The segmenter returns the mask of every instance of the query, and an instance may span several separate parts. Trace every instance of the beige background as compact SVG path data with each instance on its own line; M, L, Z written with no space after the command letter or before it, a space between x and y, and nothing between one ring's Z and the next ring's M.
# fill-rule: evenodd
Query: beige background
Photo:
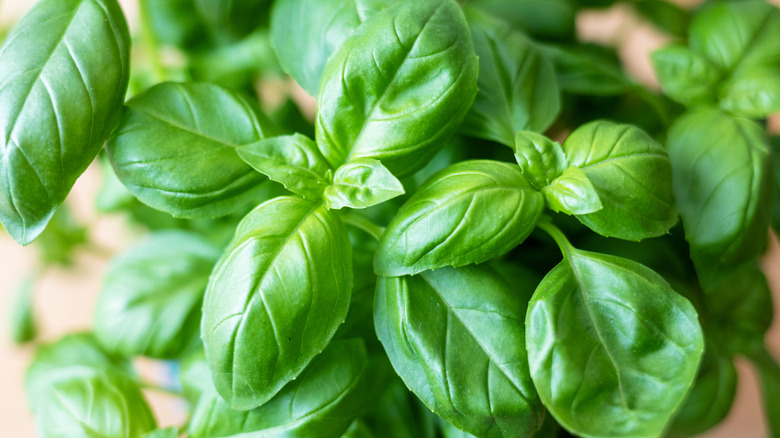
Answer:
M64 333L89 329L95 298L100 288L107 261L106 252L117 252L137 237L125 228L123 219L115 216L96 216L93 201L100 183L100 172L93 166L79 179L68 200L79 219L89 227L92 239L104 250L80 252L75 269L66 270L58 269L48 271L37 285L35 307L41 322L41 341L55 340ZM23 389L24 372L33 352L32 347L18 348L9 343L7 314L16 285L24 276L35 268L37 254L34 244L26 248L19 247L6 235L0 238L0 342L0 436L25 438L36 436L34 422L27 409ZM617 46L629 73L639 81L653 87L657 87L647 56L649 52L668 40L632 14L629 8L618 6L608 10L584 14L578 21L579 33L586 39ZM712 438L759 438L767 435L754 373L744 362L738 362L740 381L737 398L730 415L722 425L704 436ZM185 420L184 406L174 397L146 392L163 425L179 425ZM780 316L780 248L773 237L769 257L763 261L776 297L775 311ZM14 22L30 8L34 0L0 0L0 25L6 26ZM139 366L146 376L166 376L166 367L153 361L140 361ZM780 358L780 323L775 322L768 336L769 342L776 357ZM136 20L135 0L121 1L133 28ZM776 118L769 124L775 132L780 132L780 119ZM695 4L696 0L680 1L680 3ZM776 4L780 5L780 0L772 0Z

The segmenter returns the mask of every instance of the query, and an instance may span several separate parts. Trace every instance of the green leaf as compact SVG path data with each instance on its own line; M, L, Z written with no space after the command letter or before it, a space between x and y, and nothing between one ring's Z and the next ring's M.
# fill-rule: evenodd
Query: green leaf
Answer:
M757 124L747 119L735 118L713 109L704 109L683 114L670 129L667 142L667 150L672 164L675 198L699 277L705 290L715 286L718 275L730 271L733 266L753 258L762 251L766 243L771 211L772 174L770 153L764 130Z
M558 83L562 91L577 94L605 96L620 94L636 87L625 74L622 69L619 59L614 51L602 46L592 44L568 45L550 45L542 47L544 53L554 64Z
M358 158L338 168L333 179L333 184L327 187L324 193L325 203L328 209L339 209L346 207L355 209L366 208L389 200L404 194L405 192L402 184L392 173L377 160L366 158Z
M623 125L605 121L596 121L577 128L562 144L569 165L581 168L594 187L604 208L594 213L577 215L580 222L604 236L636 241L665 234L677 221L672 188L672 170L669 159L663 147L642 130L631 125Z
M467 135L499 142L511 147L515 145L515 132L525 130L543 132L552 124L560 110L560 95L552 64L528 38L497 20L484 16L473 10L469 10L468 17L476 53L480 60L477 96L461 127L461 132Z
M780 367L770 353L764 347L760 351L751 355L751 359L759 375L759 380L761 388L765 417L767 420L769 429L768 436L777 436L780 432Z
M770 145L772 152L772 159L774 171L774 187L773 191L774 195L772 204L773 206L772 227L777 235L780 235L780 135L770 138Z
M267 122L248 99L219 86L203 83L189 83L183 84L167 82L155 86L127 102L118 126L107 144L107 152L118 177L127 188L145 204L179 217L191 218L220 217L242 209L254 203L263 189L264 176L256 172L239 158L236 152L237 147L259 141L272 133Z
M201 330L207 356L217 390L234 409L251 409L269 400L286 384L296 378L316 355L324 349L347 314L352 284L351 248L347 232L341 220L322 206L294 197L278 197L262 204L246 216L237 229L236 235L212 273L205 296Z
M780 63L771 67L753 68L734 75L722 87L720 93L720 104L722 108L729 112L747 117L758 118L780 111ZM780 49L777 56L780 57Z
M582 169L575 167L570 167L560 176L554 180L547 186L542 189L546 204L551 210L571 215L583 215L597 212L603 208L599 195L587 175Z
M299 134L286 136L274 137L237 148L239 157L256 170L266 175L271 180L281 183L290 191L310 200L318 200L322 198L322 193L328 185L331 170L328 163L317 148L316 143L307 137Z
M714 101L716 86L721 78L721 72L705 58L684 46L678 45L670 45L652 53L651 58L653 66L664 93L672 99L685 105L707 104Z
M350 35L365 21L372 15L399 2L396 0L276 0L271 16L271 33L272 43L283 69L305 90L312 96L317 96L321 77L327 61L334 52L341 47Z
M63 203L55 212L46 228L33 245L39 252L41 261L45 266L56 265L70 267L75 264L77 250L88 242L87 229L74 218L67 203Z
M34 295L37 278L33 275L27 275L22 281L16 289L14 303L10 309L10 334L13 342L20 345L32 341L36 338L38 330L35 319L34 310Z
M178 438L179 434L177 427L168 427L163 429L157 429L150 432L143 436L143 438Z
M200 16L210 29L214 39L218 42L232 41L248 34L261 24L267 16L270 4L270 0L231 0L227 1L203 0L193 0L196 10L189 13L196 12Z
M378 335L396 371L408 386L432 411L457 427L481 437L530 437L541 425L544 413L530 379L524 340L524 306L515 299L512 289L495 271L485 267L467 267L459 269L446 268L411 277L380 278L377 287L375 306L375 322Z
M350 426L347 430L342 436L342 438L375 438L374 434L370 430L363 422L359 420L355 420Z
M97 338L108 351L127 356L142 355L157 358L174 358L180 355L197 333L201 314L200 310L210 272L220 255L220 249L195 234L181 231L166 231L152 234L149 239L131 248L113 261L109 269L95 309L94 331Z
M116 121L129 79L129 32L122 11L115 0L44 0L37 3L8 36L0 52L0 172L0 221L14 240L23 245L31 243L43 231L58 205L63 202L75 182L98 153Z
M330 59L324 71L318 99L318 113L316 123L316 135L318 146L333 168L357 158L379 159L394 175L401 176L411 174L423 167L436 153L443 141L456 130L472 103L477 91L478 61L473 49L468 27L459 6L452 0L421 0L403 3L374 15L350 37Z
M286 386L273 398L258 408L248 411L234 411L212 388L202 394L193 411L189 431L193 438L241 437L246 436L269 438L280 438L339 437L349 426L364 406L364 387L368 363L364 344L360 339L333 341L321 354L317 356L298 378Z
M388 226L379 243L374 264L375 273L382 276L412 275L426 270L452 266L456 267L484 262L507 252L523 242L533 229L544 208L543 196L531 187L515 165L495 161L480 160L460 162L432 176L401 208Z
M559 423L572 433L584 436L659 436L683 400L694 379L704 347L702 334L693 305L674 291L664 279L648 268L627 259L578 250L563 243L564 260L549 273L538 287L529 305L526 320L526 338L531 374L542 401Z
M362 418L374 433L377 438L437 438L434 421L436 417L415 395L408 390L401 379L395 376L382 396L370 408L362 417Z
M535 189L539 190L548 185L556 178L560 176L568 166L566 158L560 145L544 136L530 131L523 131L516 134L514 147L516 159L523 175Z
M195 0L140 0L139 9L144 10L143 17L157 42L183 48L191 48L203 42L204 36L202 30L204 23L199 14L195 13Z
M575 26L575 8L570 0L471 0L467 2L469 8L478 9L506 22L513 28L525 30L533 35L548 39L565 39L570 37L574 34Z
M646 18L661 30L673 36L680 37L685 37L691 20L691 12L671 2L663 0L636 0L631 3L641 15Z

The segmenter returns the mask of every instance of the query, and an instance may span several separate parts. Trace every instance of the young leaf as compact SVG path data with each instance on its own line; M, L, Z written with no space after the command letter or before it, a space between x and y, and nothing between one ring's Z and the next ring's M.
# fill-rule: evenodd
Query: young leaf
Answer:
M714 286L719 275L731 271L732 267L756 256L765 246L771 212L770 202L772 178L770 151L762 128L750 120L731 117L715 109L705 109L684 114L670 129L667 142L667 150L672 164L675 198L685 230L685 236L691 247L691 254L705 291Z
M694 379L704 347L702 334L693 305L674 291L664 279L648 268L627 259L578 250L563 242L564 260L547 274L532 298L526 318L526 338L531 375L544 404L559 423L572 433L587 436L659 436L683 400Z
M461 132L467 135L499 142L511 147L515 144L515 132L524 130L544 132L556 118L560 110L560 95L552 64L528 38L497 20L480 14L476 9L467 10L475 51L480 60L477 96L461 127Z
M374 317L378 335L396 371L408 386L432 411L459 428L481 437L530 437L541 425L544 413L528 373L523 326L524 306L516 300L510 286L492 269L485 267L468 267L459 269L446 268L411 277L380 278L377 287Z
M547 205L551 210L571 215L581 215L594 213L602 209L603 205L599 199L599 195L587 175L582 169L575 167L570 167L563 172L563 174L554 180L547 186L542 189L543 194Z
M334 176L333 183L325 189L324 196L327 209L340 209L344 207L355 208L366 208L389 200L404 194L405 192L402 184L392 173L377 160L366 158L358 158L338 168Z
M652 53L651 58L653 66L664 93L674 100L685 105L707 104L714 101L715 96L715 88L721 78L721 72L706 59L686 47L679 45L670 45Z
M780 63L769 67L756 67L744 70L734 75L721 88L720 104L723 109L732 113L753 118L761 118L780 111ZM780 57L780 48L778 48L778 57Z
M278 197L262 204L246 216L237 229L235 237L211 275L204 302L201 331L206 353L216 388L232 408L244 410L256 407L271 399L286 384L297 377L318 353L324 349L347 314L352 284L351 248L347 232L339 218L320 205L295 197Z
M329 60L324 72L318 100L316 135L318 146L332 167L336 168L354 158L370 158L380 160L394 175L401 176L411 174L423 167L437 151L442 142L456 130L472 103L477 91L478 62L462 11L454 0L420 0L412 2L405 2L374 15L349 38Z
M255 169L267 176L272 180L283 184L285 188L307 199L315 201L322 198L322 194L328 183L330 166L321 154L314 141L300 134L285 136L273 137L241 147L237 149L239 157Z
M105 283L98 299L95 312L94 331L97 338L108 351L127 356L142 355L157 358L174 358L181 354L196 334L200 318L200 310L209 275L220 254L219 249L198 235L182 231L167 231L152 234L148 240L132 248L113 261L107 273Z
M551 183L554 179L560 176L568 166L566 158L560 145L544 136L530 131L521 131L516 134L514 147L516 159L520 167L521 173L536 190L540 190Z
M23 344L34 340L37 335L37 328L35 318L33 305L34 301L34 291L37 279L35 275L29 275L22 280L17 290L14 303L11 308L10 321L10 332L12 341L17 344Z
M636 241L665 234L677 221L672 188L672 167L664 148L643 131L631 125L622 125L604 121L596 121L577 128L562 144L569 165L581 168L594 187L604 208L593 213L576 215L579 221L601 235Z
M543 196L531 187L515 165L495 161L482 160L462 162L449 167L431 177L401 208L388 226L379 243L374 264L375 272L382 276L412 275L426 270L452 266L457 267L486 261L505 253L517 246L531 233L544 207Z
M269 124L249 100L222 87L204 83L191 83L183 84L167 82L155 86L127 102L118 126L107 145L107 152L118 177L127 188L144 203L178 217L220 217L241 209L255 202L263 188L265 177L255 171L237 156L236 147L256 142L271 134Z
M43 231L58 205L64 201L74 183L98 153L114 125L123 101L129 78L129 33L125 19L116 0L44 0L37 3L8 36L0 52L0 154L0 221L14 240L23 245L31 243Z

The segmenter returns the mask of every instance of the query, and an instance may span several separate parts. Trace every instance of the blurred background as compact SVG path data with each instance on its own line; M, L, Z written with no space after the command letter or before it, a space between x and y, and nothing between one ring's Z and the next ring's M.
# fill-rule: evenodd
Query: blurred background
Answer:
M34 307L40 326L38 342L50 342L69 332L88 330L91 325L94 304L102 283L108 260L142 235L143 230L128 228L124 216L97 213L94 205L104 176L96 162L78 181L66 203L70 208L72 218L62 218L60 225L65 229L70 228L68 239L85 240L88 244L80 245L72 260L64 260L66 266L49 268L36 278ZM10 341L8 317L18 285L37 272L42 250L49 257L61 257L57 252L58 245L67 245L68 241L45 245L37 242L26 248L19 247L4 233L0 238L0 328L0 434L9 437L36 437L34 421L28 410L24 393L24 373L34 351L34 346L17 347ZM624 4L609 8L580 14L577 21L578 34L584 40L616 47L624 66L633 79L653 89L659 89L649 62L649 53L670 40ZM712 438L725 437L759 438L767 435L755 374L744 361L738 361L739 385L737 396L730 415L720 426L703 436ZM153 392L146 392L162 426L182 424L185 420L185 406L175 397ZM772 236L770 248L763 264L775 297L775 313L780 315L780 250L776 236ZM0 1L0 29L7 29L31 8L35 0ZM137 366L149 380L164 382L170 378L171 367L160 361L140 361ZM120 0L134 34L139 33L137 0ZM776 358L780 356L780 324L776 319L767 340ZM296 100L312 113L314 100L299 91ZM780 134L780 117L775 117L769 121L769 130ZM679 4L688 7L698 4L698 0L677 0ZM261 94L270 100L274 100L274 90L262 89ZM284 81L280 86L290 87L295 85ZM771 1L780 7L780 0Z

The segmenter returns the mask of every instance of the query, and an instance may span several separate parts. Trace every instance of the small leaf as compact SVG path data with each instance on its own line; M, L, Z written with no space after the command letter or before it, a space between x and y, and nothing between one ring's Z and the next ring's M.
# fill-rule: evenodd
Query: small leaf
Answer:
M582 169L575 167L570 167L560 176L551 182L552 183L542 189L542 193L545 197L546 205L555 212L561 212L571 215L580 215L593 213L602 209L603 207L598 194L587 175Z
M535 189L539 190L548 185L556 178L560 176L568 166L567 161L560 144L549 139L543 135L529 131L521 131L516 134L514 147L516 159L523 175Z
M720 71L705 58L692 51L686 47L678 45L670 45L652 53L651 57L653 66L664 93L677 102L687 105L705 104L713 102L715 95L715 88L721 77Z
M344 207L355 208L366 208L381 203L399 196L405 193L403 186L399 180L386 168L379 161L366 158L360 158L343 165L337 169L332 184L325 189L325 201L328 209L340 209Z
M274 137L237 148L239 157L256 170L266 175L269 179L283 184L285 188L310 200L317 200L322 198L322 193L328 185L330 166L321 154L314 141L300 134L286 136Z
M735 74L721 87L720 106L725 110L737 115L752 118L761 118L780 111L780 63L772 67L752 68ZM777 54L780 56L780 49Z
M29 275L22 280L17 289L13 306L11 307L10 322L10 332L13 342L17 344L23 344L32 341L36 338L38 330L36 325L33 305L34 303L34 294L37 278L33 275Z

